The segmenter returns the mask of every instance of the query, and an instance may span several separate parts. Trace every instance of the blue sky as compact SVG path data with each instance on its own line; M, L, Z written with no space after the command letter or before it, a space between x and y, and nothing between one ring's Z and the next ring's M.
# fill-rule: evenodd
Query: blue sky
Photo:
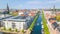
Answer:
M12 9L28 9L41 8L52 8L55 4L56 8L60 8L60 0L0 0L0 9L5 9L7 4L7 2L11 10Z

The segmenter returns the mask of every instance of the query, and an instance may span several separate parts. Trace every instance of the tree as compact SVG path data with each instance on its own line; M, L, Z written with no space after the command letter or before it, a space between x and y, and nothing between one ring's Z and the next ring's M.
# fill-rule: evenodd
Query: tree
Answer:
M13 12L12 14L13 16L17 16L18 14L18 12Z
M22 31L24 34L24 29Z
M47 20L45 18L43 10L42 13L42 19L44 30L44 34L50 34L47 24Z
M15 29L15 32L18 32L18 29Z
M6 30L5 26L4 28L3 26L2 30Z
M9 28L8 30L11 31L13 29Z
M60 21L60 15L57 15L56 18L57 21Z

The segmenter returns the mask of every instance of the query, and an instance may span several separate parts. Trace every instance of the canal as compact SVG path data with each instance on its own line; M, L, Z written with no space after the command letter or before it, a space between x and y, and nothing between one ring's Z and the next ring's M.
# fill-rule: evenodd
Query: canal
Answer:
M30 33L33 34L43 34L41 33L42 25L41 24L42 18L43 17L39 16L37 21L34 27L32 32Z

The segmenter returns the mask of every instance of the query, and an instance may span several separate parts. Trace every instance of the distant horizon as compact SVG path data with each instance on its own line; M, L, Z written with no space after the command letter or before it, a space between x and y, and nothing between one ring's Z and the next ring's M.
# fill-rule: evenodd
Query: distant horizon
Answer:
M23 8L23 9L53 9L53 7L50 7L50 8ZM9 7L9 9L22 9L22 8L11 8ZM7 6L5 8L0 8L0 9L6 9L7 8ZM60 8L56 8L56 6L55 6L55 9L60 9ZM9 6L9 5L8 5Z
M24 10L26 9L8 9L11 10ZM7 10L5 9L0 9L1 10ZM31 10L32 9L28 9L26 10ZM60 9L60 8L56 8L56 9ZM42 9L41 7L40 9Z
M45 8L53 8L54 4L56 8L60 9L60 0L0 0L0 9L6 9L7 3L9 5L10 9L35 9L33 8L37 9L40 8L38 9Z

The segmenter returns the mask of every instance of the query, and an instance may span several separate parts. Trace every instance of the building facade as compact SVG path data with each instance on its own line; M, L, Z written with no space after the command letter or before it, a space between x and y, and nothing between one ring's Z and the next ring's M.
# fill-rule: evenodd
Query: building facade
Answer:
M18 29L19 30L23 30L24 28L24 30L28 29L28 28L32 22L34 18L35 17L32 17L28 16L30 17L22 16L16 16L18 17L14 17L2 20L3 26L4 27L7 29L11 29L10 28L13 30Z

